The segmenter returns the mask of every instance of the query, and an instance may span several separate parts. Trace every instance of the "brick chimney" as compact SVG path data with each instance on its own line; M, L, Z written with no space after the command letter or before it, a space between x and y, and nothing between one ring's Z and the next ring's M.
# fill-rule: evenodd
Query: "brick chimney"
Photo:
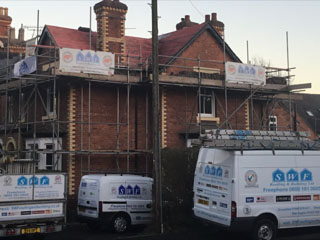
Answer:
M23 24L21 24L21 28L19 29L18 38L19 41L24 41L24 37L25 31L23 27Z
M16 39L15 36L15 28L11 27L10 30L10 40L15 40Z
M12 22L12 18L9 16L8 15L8 8L6 8L0 7L0 38L6 38L10 37L8 35L9 31L8 31L10 27Z
M128 10L128 6L124 4L117 0L104 0L94 5L94 10L96 14L97 26L97 43L96 41L97 50L102 51L116 53L125 53L125 26L126 14Z
M185 15L185 18L181 18L181 22L176 25L176 29L179 30L180 30L186 27L190 27L196 25L198 25L198 23L192 22L190 19L190 15Z
M209 22L212 24L215 29L220 35L221 36L223 37L224 31L224 23L220 21L217 20L217 13L212 13L211 16L211 21L210 19L210 15L206 15L205 17L205 21L206 23Z

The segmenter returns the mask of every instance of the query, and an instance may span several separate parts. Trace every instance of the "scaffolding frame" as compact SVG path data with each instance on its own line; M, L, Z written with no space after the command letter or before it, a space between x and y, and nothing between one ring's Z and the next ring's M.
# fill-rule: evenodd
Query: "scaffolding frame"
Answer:
M85 77L81 78L80 97L80 122L76 120L61 120L61 97L60 80L63 76L57 75L58 57L58 47L52 44L48 46L36 45L37 49L36 55L39 64L41 59L41 66L46 66L46 71L38 71L34 74L29 74L19 78L9 77L13 66L9 64L10 42L7 46L7 63L5 76L0 76L0 82L5 81L5 86L0 86L0 95L5 95L5 117L3 129L5 141L14 131L18 131L18 149L14 151L6 149L1 150L4 156L31 154L34 167L37 154L51 154L56 161L54 165L57 166L59 160L58 155L63 159L63 155L72 156L76 155L80 156L80 174L98 172L91 169L91 156L98 155L115 156L117 168L110 171L100 171L104 172L120 172L120 157L126 157L126 172L131 172L130 157L142 155L145 159L145 175L152 174L148 170L152 152L149 140L149 105L150 92L147 84L145 95L145 149L139 149L135 146L131 146L130 139L130 99L132 88L141 85L145 86L149 78L151 62L149 57L143 59L141 45L139 55L123 54L115 54L117 60L115 66L116 74L126 75L126 82L110 82L99 79ZM254 116L258 115L255 111L253 100L266 101L265 111L259 121L259 130L266 130L265 119L269 119L274 110L276 100L274 96L281 90L269 90L265 92L260 86L251 86L247 89L239 87L239 89L229 88L225 78L225 72L203 75L202 69L210 65L219 65L224 67L226 60L226 49L224 41L224 61L201 59L199 54L197 59L174 56L159 56L163 61L159 65L162 74L169 69L178 69L194 78L196 72L197 84L169 83L159 82L163 86L185 86L185 102L186 106L185 113L185 140L187 141L191 126L199 126L199 136L203 130L201 108L202 87L217 92L224 93L225 107L215 95L215 97L225 119L218 127L218 129L228 129L232 128L230 121L246 103L250 102L251 124L249 128L253 128ZM115 85L117 100L116 122L96 122L91 120L92 85L103 84L104 86ZM91 145L92 135L91 127L95 125L115 126L117 135L114 149L105 149L101 150L93 149ZM44 150L36 149L36 140L39 135L37 131L38 125L45 122L37 119L38 107L44 108L49 118L44 121L51 126L52 146L57 138L60 149ZM65 150L60 140L61 136L61 126L71 124L80 125L80 150ZM8 103L9 93L19 91L19 113L16 123L8 122ZM32 138L34 143L32 151L22 150L21 128L33 126ZM50 110L42 97L40 90L44 84L52 85L53 93L53 117L50 117ZM230 114L228 107L228 98L233 91L242 91L246 97ZM187 87L196 89L197 93L192 112L190 119L188 119L187 108L188 100ZM126 89L126 121L120 121L120 89ZM33 120L26 119L22 121L25 109L29 106L33 98ZM127 126L126 149L120 149L121 130L123 126ZM290 71L294 68L267 68L267 73L276 73L284 71L288 72L287 80L291 78ZM209 76L213 80L218 80L222 82L222 86L209 86L202 82ZM25 89L30 91L29 96L26 101L22 95ZM139 83L131 81L132 76L139 76ZM88 99L84 100L85 88L88 88ZM87 150L83 144L86 137L88 144ZM87 159L87 170L84 169L85 155ZM87 124L88 133L85 137L84 128ZM88 121L84 120L85 111L88 115ZM199 122L194 122L197 113L199 117ZM85 100L88 104L88 110L84 106ZM271 110L267 107L272 102ZM190 61L196 64L190 66ZM184 63L179 65L178 61ZM260 96L267 96L266 99ZM35 167L31 170L35 172ZM195 65L197 70L195 73Z

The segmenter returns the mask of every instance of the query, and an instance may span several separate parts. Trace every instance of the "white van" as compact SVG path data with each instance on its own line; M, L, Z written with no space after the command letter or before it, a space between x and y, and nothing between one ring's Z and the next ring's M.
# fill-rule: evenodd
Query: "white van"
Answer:
M201 147L194 177L194 215L208 221L231 229L235 229L252 231L253 239L266 240L272 240L276 238L277 229L316 226L320 226L320 151L278 150L258 150L228 151L212 148Z
M78 198L77 214L80 220L80 221L88 223L89 228L96 229L106 225L111 226L114 231L120 233L125 232L130 225L147 224L152 221L152 178L133 175L113 175L87 175L82 177L79 189Z

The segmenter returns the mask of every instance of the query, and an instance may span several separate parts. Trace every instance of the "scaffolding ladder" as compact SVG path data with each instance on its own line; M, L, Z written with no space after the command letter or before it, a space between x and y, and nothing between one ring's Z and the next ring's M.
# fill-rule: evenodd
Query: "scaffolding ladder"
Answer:
M206 130L200 137L200 139L196 139L192 141L192 146L198 146L218 148L226 150L241 150L239 151L248 150L302 150L300 151L309 150L320 150L320 141L313 141L309 139L309 133L307 132L274 131L241 130L225 130L213 129L211 130Z

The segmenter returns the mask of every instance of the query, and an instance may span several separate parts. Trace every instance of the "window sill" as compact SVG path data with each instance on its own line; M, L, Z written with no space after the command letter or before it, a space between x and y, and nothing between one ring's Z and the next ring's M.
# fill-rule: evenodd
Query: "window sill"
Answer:
M56 120L56 115L54 114L49 114L51 115L43 116L42 117L42 121L52 120Z
M201 115L201 121L212 122L217 122L215 123L220 124L220 118L218 117L213 117L212 115L202 114ZM200 123L200 117L198 114L197 119L197 123Z

